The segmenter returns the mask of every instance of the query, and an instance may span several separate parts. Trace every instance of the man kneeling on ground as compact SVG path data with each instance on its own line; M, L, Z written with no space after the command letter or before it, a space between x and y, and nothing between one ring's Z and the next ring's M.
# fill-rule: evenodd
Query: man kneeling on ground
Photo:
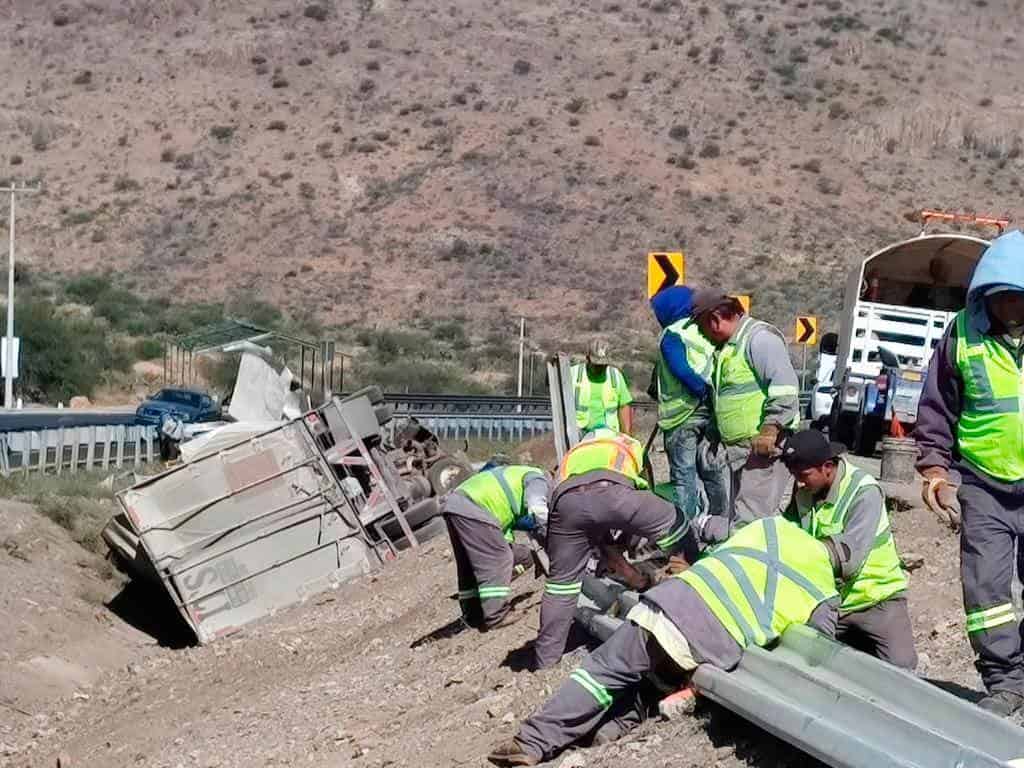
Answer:
M789 437L783 449L782 460L794 476L798 487L784 516L825 544L831 560L841 598L836 639L891 664L913 671L918 662L906 594L908 584L893 538L883 493L875 477L849 463L843 456L846 447L832 442L819 430L807 430Z
M635 690L645 674L656 671L659 679L683 686L697 665L707 663L729 671L739 663L744 647L771 645L791 624L809 624L831 637L834 633L839 600L827 547L794 524L777 516L749 523L690 568L643 593L639 604L630 611L623 625L580 666L542 708L524 721L515 739L497 746L487 759L499 766L536 765L596 730L612 716L615 699Z

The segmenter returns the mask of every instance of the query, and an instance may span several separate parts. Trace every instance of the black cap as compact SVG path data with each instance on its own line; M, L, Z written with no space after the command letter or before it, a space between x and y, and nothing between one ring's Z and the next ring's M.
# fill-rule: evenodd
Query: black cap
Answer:
M697 318L711 311L723 306L736 302L734 298L729 296L725 292L718 288L702 288L694 291L692 298L692 317Z
M842 443L832 442L820 431L815 429L809 429L790 436L786 441L782 450L782 460L789 467L816 467L841 456L847 449Z

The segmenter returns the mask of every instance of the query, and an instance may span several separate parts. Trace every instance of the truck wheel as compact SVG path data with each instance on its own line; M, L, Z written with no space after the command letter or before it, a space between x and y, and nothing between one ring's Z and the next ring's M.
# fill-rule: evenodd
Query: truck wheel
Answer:
M855 447L856 431L858 414L848 413L841 411L837 397L833 404L833 409L829 419L829 436L830 440L842 443L852 451Z
M436 496L444 495L455 488L473 473L472 468L449 457L438 459L428 470L428 478Z
M859 439L856 446L854 448L854 452L858 455L869 457L874 455L878 442L881 438L884 430L884 424L880 419L870 418L864 418L861 428Z
M420 527L428 523L440 513L440 508L436 497L430 497L413 505L406 511L405 516L410 527L414 532ZM402 529L397 519L392 518L380 526L392 541L404 536Z
M418 529L413 530L419 544L421 545L447 531L447 527L443 518L438 517L433 519ZM397 539L392 539L395 548L401 551L409 548L409 541L404 537Z

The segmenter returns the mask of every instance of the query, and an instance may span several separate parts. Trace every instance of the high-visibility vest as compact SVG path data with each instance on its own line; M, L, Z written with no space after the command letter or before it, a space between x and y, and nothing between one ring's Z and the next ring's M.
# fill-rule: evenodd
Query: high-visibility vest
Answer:
M658 425L664 431L668 431L685 422L697 409L699 402L669 370L663 357L658 364ZM668 326L662 332L659 343L669 334L677 335L684 344L688 365L709 384L713 375L715 346L701 332L695 320L686 318Z
M508 533L519 520L528 514L525 504L525 483L533 477L543 478L543 471L533 466L513 465L497 467L474 474L458 486L454 491L465 496L476 505L490 512L498 521L502 531Z
M619 406L619 384L622 374L614 367L610 365L605 368L605 381L599 384L600 391L595 393L593 389L594 385L587 374L587 367L584 363L571 366L570 374L574 384L574 393L577 425L580 430L587 431L607 427L617 432L621 429L618 414ZM600 416L592 418L591 399L596 394L600 399Z
M649 487L643 476L644 458L643 445L638 441L624 434L608 429L601 429L589 434L566 454L559 468L558 475L559 483L571 477L595 470L610 470L626 476L636 488L645 489Z
M1024 373L1013 352L997 339L980 333L971 321L966 310L961 310L956 317L956 364L964 383L963 406L957 425L957 445L960 456L984 474L1004 482L1015 482L1024 479L1024 420L1021 409L1021 399L1024 394Z
M806 624L819 603L837 596L832 568L826 547L795 524L780 517L769 517L749 523L678 576L698 593L709 609L741 647L764 646L774 641L792 624Z
M883 496L881 516L876 530L873 547L858 572L839 585L839 592L842 599L841 609L845 612L853 612L869 608L907 589L908 585L895 545ZM795 497L800 526L817 539L840 535L845 528L848 511L862 490L878 486L877 480L868 473L854 467L844 460L840 460L841 477L832 502L822 500L815 503L809 493L798 491Z
M778 397L787 395L798 396L797 386L781 385L765 387L758 381L747 355L749 341L755 330L765 328L783 338L781 333L770 324L745 316L733 336L717 353L713 383L715 419L722 441L727 444L734 444L754 437L759 433L764 417L764 407L769 396ZM795 428L799 421L798 413L791 426Z

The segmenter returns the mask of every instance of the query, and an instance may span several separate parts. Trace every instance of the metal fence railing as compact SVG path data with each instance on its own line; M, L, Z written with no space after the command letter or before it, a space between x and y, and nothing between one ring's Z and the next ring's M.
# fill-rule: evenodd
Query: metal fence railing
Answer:
M68 427L30 431L0 433L0 474L7 475L18 472L33 471L63 473L133 466L137 467L152 462L158 453L156 428L152 426L111 425L104 426Z

